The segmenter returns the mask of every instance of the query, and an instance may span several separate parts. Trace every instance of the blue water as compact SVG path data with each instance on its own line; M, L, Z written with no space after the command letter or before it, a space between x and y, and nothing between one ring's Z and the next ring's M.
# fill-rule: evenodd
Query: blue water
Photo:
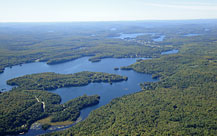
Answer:
M120 33L120 36L116 37L113 38L124 39L134 39L139 36L146 35L151 35L152 37L156 35L156 33L132 33L130 34ZM164 40L166 36L165 35L161 35L157 38L156 38L151 39L155 42L160 42Z
M145 35L148 33L136 33L128 34L120 33L120 36L116 37L113 38L124 39L129 39L127 38L132 39L133 39L139 36Z
M165 38L167 36L164 35L159 36L161 37L155 38L152 40L155 42L162 42Z
M11 68L6 68L4 72L0 74L0 89L6 89L7 91L11 89L12 87L7 85L6 82L6 81L10 79L28 74L38 73L47 72L54 72L58 73L67 74L79 72L84 71L103 72L121 74L126 72L112 70L115 68L113 67L118 67L125 66L129 65L137 61L136 60L135 58L113 59L114 58L104 59L101 62L95 63L88 61L88 57L84 57L76 60L60 64L54 65L47 65L47 64L43 62L39 62L24 64L21 66L14 66Z
M198 36L202 34L195 34L191 33L193 34L187 34L183 36L189 37Z
M67 74L79 72L84 71L103 72L117 74L129 77L128 78L128 81L118 82L111 85L108 83L92 83L86 86L78 87L61 88L50 92L52 92L60 95L62 99L62 103L66 102L72 99L85 94L89 95L93 95L98 94L101 98L99 104L85 109L81 111L81 118L84 119L88 116L91 111L104 105L108 103L113 99L125 95L134 93L140 91L140 87L139 84L143 82L154 82L159 80L153 79L151 75L138 73L134 71L130 71L114 70L115 67L127 66L136 62L136 58L130 58L116 59L112 58L104 59L97 63L93 63L88 61L88 57L84 57L86 58L81 58L76 60L60 64L54 65L48 65L43 62L39 62L24 64L21 66L15 66L11 68L6 68L4 73L0 74L0 86L7 90L11 90L11 86L6 85L6 81L10 79L28 74L38 73L45 72L54 72L58 73ZM30 129L25 135L36 135L54 131L61 129L43 131L39 126L38 130L34 129Z
M165 51L167 52L162 52L161 55L162 55L175 54L179 52L179 50L173 49L175 50Z

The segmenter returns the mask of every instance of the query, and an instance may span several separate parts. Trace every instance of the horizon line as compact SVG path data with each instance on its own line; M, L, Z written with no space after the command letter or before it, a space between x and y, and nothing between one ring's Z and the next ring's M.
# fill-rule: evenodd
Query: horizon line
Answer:
M147 21L189 21L193 20L191 21L196 20L217 20L217 18L201 18L196 19L149 19L145 20L147 19L135 20L98 20L94 21L96 20L90 21L92 20L88 21L7 21L9 22L5 21L1 22L0 23L84 23L99 22L132 22Z

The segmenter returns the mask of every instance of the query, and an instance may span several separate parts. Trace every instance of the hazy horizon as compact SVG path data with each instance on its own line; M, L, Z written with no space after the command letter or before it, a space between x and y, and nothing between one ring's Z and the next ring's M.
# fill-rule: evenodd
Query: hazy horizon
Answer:
M144 21L179 20L211 19L217 19L217 1L213 0L208 0L204 2L203 0L185 0L181 1L167 0L156 0L158 1L145 0L90 0L92 1L84 0L77 1L73 0L43 0L36 0L38 1L30 0L0 0L0 22L94 22L117 21Z
M105 23L108 22L112 23L113 22L148 22L146 23L151 22L177 22L177 21L179 22L184 21L182 22L188 21L186 22L191 21L217 21L217 18L208 18L206 19L174 19L168 20L170 19L166 20L156 20L158 19L154 20L112 20L112 21L110 20L106 21L108 20L104 21L40 21L30 22L26 21L26 22L25 21L21 22L0 22L1 23L102 23L105 22Z

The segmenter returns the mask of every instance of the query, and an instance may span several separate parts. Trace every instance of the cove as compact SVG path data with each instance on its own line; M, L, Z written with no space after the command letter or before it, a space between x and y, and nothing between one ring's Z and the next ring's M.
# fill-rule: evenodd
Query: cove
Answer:
M24 64L21 66L15 66L11 68L6 68L4 73L0 74L0 86L5 88L7 91L11 89L11 86L6 85L6 81L10 79L28 74L47 72L53 72L57 73L66 74L75 73L83 71L102 72L111 73L129 77L128 78L128 81L118 82L111 85L108 83L92 83L86 86L77 87L62 88L50 91L59 95L60 95L62 99L62 104L72 99L85 94L89 95L93 95L98 94L101 98L99 104L94 106L83 109L80 116L82 120L86 118L92 110L94 110L108 103L113 99L119 97L137 92L141 90L139 84L143 82L155 82L159 80L155 79L152 79L152 76L147 74L138 73L134 71L130 71L114 70L115 67L127 66L131 64L135 63L138 58L125 58L119 59L111 58L103 59L99 62L95 63L88 61L89 57L85 57L76 60L60 64L54 65L48 65L44 62L39 62ZM36 125L29 130L25 135L29 136L42 134L46 133L61 130L73 125L67 126L58 126L52 127L46 131L42 130L40 125Z
M120 59L112 58L103 59L102 61L95 63L88 61L89 57L83 57L85 58L76 59L76 60L54 65L48 65L44 62L27 63L27 64L13 66L12 68L7 67L4 72L0 74L0 89L6 91L7 91L11 90L12 86L7 85L6 82L7 80L29 74L39 73L46 72L53 72L63 74L68 74L75 73L83 71L102 72L117 74L124 75L122 76L127 76L126 73L130 73L131 72L121 71L115 71L114 68L117 67L126 66L135 63L138 58L124 58ZM148 76L152 77L150 75L140 74L134 72L134 74L132 75L139 76Z
M74 98L81 96L85 94L89 95L93 95L98 94L101 98L99 104L91 107L86 108L82 110L80 115L79 120L83 120L88 117L89 113L94 110L104 105L109 103L112 99L137 92L141 90L139 84L145 82L157 82L159 79L152 79L152 76L149 74L144 74L133 71L113 70L117 67L127 66L136 62L137 59L151 59L149 58L123 58L119 59L115 58L109 58L103 59L99 62L95 63L88 61L89 57L86 57L60 64L52 65L48 65L44 62L39 62L24 64L20 66L14 66L11 68L6 68L4 72L0 74L0 87L4 87L4 91L8 91L13 87L6 85L6 81L13 78L29 74L47 72L52 72L64 74L68 74L75 73L83 71L102 72L116 74L129 77L127 81L125 81L111 84L107 83L92 83L86 86L78 87L74 87L62 88L50 91L59 95L60 95L62 99L62 104ZM53 126L45 131L41 127L41 125L34 123L28 132L23 135L30 136L48 133L65 129L70 127L76 124L76 123L66 126ZM178 50L172 50L170 51L160 53L162 54L173 54L178 52Z

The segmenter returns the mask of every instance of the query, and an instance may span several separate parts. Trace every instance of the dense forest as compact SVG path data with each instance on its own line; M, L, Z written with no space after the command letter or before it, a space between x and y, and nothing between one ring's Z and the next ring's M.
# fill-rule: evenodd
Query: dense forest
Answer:
M128 79L125 77L113 74L109 74L100 72L91 72L85 71L73 74L65 74L47 73L43 73L28 75L9 80L7 83L11 85L17 85L18 87L13 88L13 90L8 92L4 92L0 94L0 104L2 108L0 110L2 116L0 117L1 123L1 128L0 133L4 135L5 134L15 134L20 132L24 132L28 130L31 124L38 120L47 117L51 118L49 123L55 122L74 121L78 118L80 114L80 110L86 107L98 104L100 96L84 96L76 98L63 104L60 104L61 100L60 96L46 91L42 92L42 90L48 90L55 89L63 87L75 86L79 86L86 85L90 83L103 82L109 83L123 81ZM47 123L42 126L44 130L47 129L49 125Z
M105 24L91 23L83 24L79 25L75 23L64 23L60 25L53 23L38 24L25 24L15 25L11 24L7 25L0 25L0 72L3 72L5 68L20 64L38 61L46 62L49 64L54 64L61 63L83 57L88 56L86 57L92 56L89 60L94 62L104 58L112 58L110 57L118 58L141 57L152 57L159 56L161 52L172 49L172 46L166 46L162 47L154 46L142 46L136 42L130 42L115 38L112 38L118 36L118 33L122 31L126 31L126 29L122 24L109 25ZM142 31L139 29L134 29L133 27L127 30L130 30L130 33ZM109 30L113 27L118 27L121 29L117 31ZM151 30L147 30L148 33Z
M88 96L84 95L84 96L76 98L64 104L63 105L64 109L59 112L54 112L56 113L52 115L51 122L59 122L68 120L73 121L77 121L75 120L79 117L80 113L80 110L86 107L98 104L99 102L100 97L96 95L94 96Z
M27 75L9 80L7 82L8 85L15 85L19 88L30 90L51 90L64 87L81 86L88 85L89 83L104 82L110 83L115 82L125 81L129 78L123 76L112 74L105 73L99 72L92 72L85 71L81 72L73 74L58 74L49 72L47 73L41 73L37 74Z
M27 131L32 123L33 123L39 119L46 117L48 113L43 111L42 103L37 101L36 98L46 103L46 109L48 109L54 105L59 104L61 100L60 96L47 92L43 91L39 91L27 90L29 91L21 90L13 90L9 92L0 93L0 103L1 107L0 112L1 113L0 120L0 133L1 135L10 134L15 134L20 132Z
M137 93L112 100L110 103L92 112L86 120L67 130L60 132L53 133L53 135L132 135L202 135L216 135L217 131L217 91L217 39L213 37L205 37L203 41L192 38L192 43L187 42L182 45L178 54L170 55L164 55L158 58L147 60L141 60L127 67L122 67L123 70L134 70L143 73L149 73L156 77L160 78L160 82L150 83L141 83L142 91Z
M191 21L178 23L176 22L136 22L132 23L126 22L116 22L108 24L106 23L85 23L81 24L73 23L64 23L58 24L54 23L28 24L4 24L0 25L0 72L3 72L5 68L20 64L38 61L46 62L49 64L54 64L61 63L83 57L91 57L89 60L94 62L99 61L104 58L126 58L133 57L137 58L144 57L159 57L161 52L170 50L174 48L179 48L184 43L191 43L195 41L205 41L206 36L200 35L193 38L183 36L190 33L208 34L211 37L216 31L215 20L211 23L204 21L194 22L194 25L191 24ZM139 36L134 39L125 39L125 40L114 38L120 36L120 33L144 33L144 35ZM152 39L158 38L163 35L167 36L163 42L156 42ZM119 28L114 31L110 30L113 28ZM209 29L209 31L205 31L205 29Z
M80 114L80 110L86 107L100 103L99 102L99 96L95 95L96 96L87 96L85 95L71 100L64 104L60 104L61 100L60 96L46 91L34 90L20 90L16 89L9 92L5 92L0 94L0 107L1 105L0 114L0 134L2 135L11 134L15 134L28 131L32 123L38 120L49 116L52 118L52 122L66 121L67 120L74 121L78 118Z
M141 73L152 74L152 77L160 79L159 82L146 82L140 83L141 91L139 92L114 99L108 104L101 107L91 112L87 118L66 130L45 135L49 135L138 135L136 136L145 135L209 135L213 136L217 134L217 57L217 29L216 20L198 20L200 21L163 22L124 22L102 23L66 23L58 24L52 23L28 24L0 24L0 73L4 71L6 67L32 62L45 62L51 65L61 63L83 57L89 57L89 61L93 62L97 62L105 58L140 58L137 62L129 66L124 66L120 68L122 70L133 70ZM7 92L0 92L0 135L17 134L21 132L27 132L33 123L40 120L46 120L42 127L45 130L55 123L67 121L71 123L77 120L80 114L80 110L86 107L98 104L101 97L97 95L89 96L82 96L61 104L61 96L47 91L59 88L66 87L82 86L97 82L103 82L110 83L128 80L127 77L99 72L91 72L85 71L73 74L59 74L50 72L33 74L15 78L7 81L7 85L14 85L13 89ZM129 34L140 33L145 33L135 38L129 38L118 39L121 33ZM172 50L176 48L179 52L176 54L161 54L163 52ZM154 40L164 36L162 41ZM188 36L188 34L195 34L195 36ZM113 70L119 70L116 66ZM140 59L146 57L151 59Z

